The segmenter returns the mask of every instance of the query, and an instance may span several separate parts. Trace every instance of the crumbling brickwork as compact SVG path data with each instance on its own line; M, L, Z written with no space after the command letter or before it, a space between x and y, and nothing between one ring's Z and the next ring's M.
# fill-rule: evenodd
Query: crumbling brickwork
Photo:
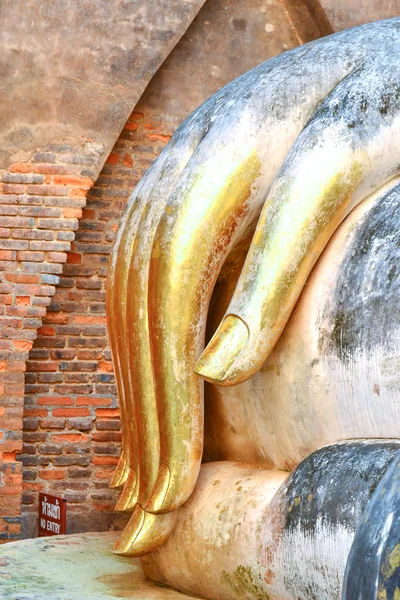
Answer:
M142 110L133 112L88 197L71 250L64 257L65 262L58 285L30 353L25 378L24 443L22 453L19 457L23 464L23 506L25 535L35 535L37 527L37 499L39 490L66 497L68 504L68 527L71 531L109 528L122 522L123 518L112 513L117 493L109 489L109 482L119 456L121 436L118 406L110 353L106 332L105 291L108 259L119 222L130 192L169 139L177 124L174 120L165 122L142 106Z
M88 142L88 151L75 149L65 144L49 146L34 154L29 161L14 163L1 173L0 196L0 436L0 539L13 539L19 537L21 490L21 464L16 460L22 450L22 420L24 389L24 374L27 358L54 292L81 216L87 193L93 183L93 166L98 164L99 156Z

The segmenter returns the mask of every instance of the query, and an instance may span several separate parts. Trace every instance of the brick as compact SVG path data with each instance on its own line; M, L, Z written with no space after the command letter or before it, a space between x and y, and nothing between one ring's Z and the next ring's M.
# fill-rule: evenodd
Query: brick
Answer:
M54 233L51 231L28 230L14 229L12 232L12 237L15 238L27 240L45 240L50 241L54 240ZM27 244L26 248L29 246Z
M56 235L57 240L60 241L68 241L72 242L75 238L75 233L72 231L63 230L59 230Z
M25 483L24 488L24 490L31 491L39 492L44 490L44 485L41 483Z
M115 395L117 393L116 386L112 384L97 384L96 387L96 393L101 394L113 394ZM109 377L109 375L103 374L102 377Z
M65 446L65 450L66 454L78 454L80 455L85 454L89 454L91 451L91 445L87 444L81 444L83 443L77 444L72 443L70 444Z
M65 165L46 163L42 163L44 164L38 164L34 166L34 170L39 173L48 174L61 174L67 172L67 169Z
M118 457L104 456L93 456L92 461L93 465L117 465L119 460L119 458Z
M20 351L24 351L28 352L30 350L32 346L32 342L29 341L15 340L13 341L13 345L15 349Z
M26 409L25 407L24 414L25 416L30 417L46 417L48 413L49 412L45 409L40 409L36 408L32 409Z
M66 420L62 418L49 418L40 421L40 426L42 430L58 429L62 430L64 429L66 424Z
M58 385L54 386L54 392L61 394L75 394L80 395L92 393L94 387L92 384L80 385L75 385L70 384L66 385Z
M17 254L17 260L24 261L36 261L40 262L44 261L45 255L44 251L43 252L21 251L20 250Z
M44 182L44 178L43 175L36 174L32 173L9 173L5 172L2 176L2 181L6 183L34 184L38 183L39 184Z
M65 383L88 383L90 380L90 374L82 373L64 373L64 379Z
M29 417L30 418L25 418L24 421L23 426L25 430L37 430L38 426L38 420L37 418Z
M9 486L5 485L1 487L1 492L2 496L14 495L18 495L20 494L20 490L19 486Z
M0 250L0 260L12 261L16 259L16 252L11 250Z
M44 371L49 372L53 372L57 370L57 363L53 362L43 362L31 361L27 361L27 371L33 372ZM38 401L42 399L40 397Z
M87 479L91 478L92 472L92 471L85 469L79 469L76 468L72 469L68 469L68 477L74 479Z
M171 138L172 137L171 135L157 134L148 134L148 138L152 141L156 142L160 142L164 144L168 142Z
M96 417L100 418L104 417L108 419L112 418L119 419L120 417L120 413L119 408L97 408L96 411Z
M17 283L38 283L40 280L39 276L35 275L22 274L16 273L7 273L5 277L9 281L11 281Z
M29 228L35 226L35 222L33 218L23 217L12 216L8 217L3 215L0 219L0 224L2 227L17 228Z
M69 429L76 429L80 431L88 431L92 429L93 423L92 419L90 418L72 418L74 419L69 419Z
M4 194L24 194L26 190L26 185L20 184L11 184L3 183L0 188Z
M47 323L64 324L68 323L69 317L65 314L47 313L44 319L44 322Z
M59 349L55 350L51 350L51 358L54 360L71 360L75 357L76 353L75 350L67 349Z
M86 494L66 493L65 496L66 499L69 504L82 504L86 502L86 498L87 498Z
M104 316L79 315L78 315L74 315L72 318L72 322L74 323L85 324L106 324L106 317Z
M54 196L49 196L44 199L43 205L48 206L67 207L68 208L72 207L81 208L86 205L86 198L77 198Z
M61 241L53 242L55 241L50 242L32 241L29 245L30 250L38 251L55 252L67 252L70 248L70 242L59 242Z
M98 280L90 279L85 279L78 279L77 280L76 284L78 288L95 290L99 290L103 287L103 282Z
M62 447L59 446L55 444L40 444L38 448L40 454L51 455L61 455L62 453Z
M79 177L67 175L54 175L53 180L54 184L61 185L76 186L84 188L88 190L92 187L93 183L92 179L84 177Z
M59 369L62 371L95 371L97 367L97 362L81 361L74 361L72 362L63 362L59 363Z
M57 275L49 274L45 273L43 274L42 275L42 282L45 283L51 284L56 286L59 285L60 279L61 278Z
M42 396L37 399L37 404L40 405L46 405L53 406L60 405L64 406L68 405L72 405L74 404L74 400L70 397L62 396Z
M43 307L37 307L15 306L10 306L6 308L6 314L14 316L35 317L43 317L46 313L46 309Z
M112 478L114 470L114 469L109 468L111 469L97 469L95 475L96 478L98 479L105 480L109 480Z
M95 454L108 455L118 455L119 453L119 448L108 444L106 445L102 444L100 445L94 445L93 447L93 451Z
M10 165L9 170L10 172L25 173L30 173L32 170L32 165L29 163L12 163L14 164Z
M81 433L60 433L58 434L53 434L51 438L54 442L58 443L63 442L85 442L89 441L90 437L91 436Z
M18 208L17 206L9 205L0 205L0 215L5 215L10 216L19 214L18 213ZM10 233L7 229L4 236L1 237L9 237L9 233ZM7 236L6 234L7 232L8 234Z
M83 408L61 408L57 409L54 409L52 412L53 416L60 417L72 417L87 416L90 414L89 409Z
M69 194L68 190L65 186L49 185L28 185L26 188L27 194L33 195L48 196L66 196ZM11 193L24 193L23 191L21 192L15 191Z
M79 223L77 218L73 219L59 219L41 218L43 219L38 219L37 224L38 229L65 230L70 230L75 231L79 228Z
M35 503L35 497L34 495L29 493L30 492L23 491L22 496L22 504L25 505L31 505Z
M76 459L72 457L62 456L57 456L52 459L52 463L57 466L71 466L76 464Z
M23 441L32 443L35 442L43 442L47 439L47 434L43 432L23 432Z
M52 251L47 253L48 259L50 262L54 262L65 263L67 258L67 254L64 252L58 252Z
M38 329L38 334L42 336L54 336L55 334L55 328L47 325L44 325Z
M41 470L39 473L40 478L43 479L51 481L54 480L60 480L64 479L65 475L65 471L64 470L56 469L48 469L46 470Z
M82 347L99 348L103 347L107 344L107 340L103 338L98 338L80 337L78 338L70 338L69 343L69 347ZM96 363L96 367L98 366Z
M120 430L121 425L119 420L97 420L96 423L96 428L99 430Z
M37 379L39 383L58 383L63 381L63 377L61 373L38 373L37 375Z
M98 361L102 358L102 354L101 350L93 349L80 349L76 351L76 355L79 360L90 360L88 361L94 360Z
M108 406L112 404L112 397L86 396L78 396L76 399L76 405L79 406L85 405L90 406Z
M60 208L44 206L40 206L34 205L36 206L21 206L18 211L21 216L46 217L52 220L55 218L62 216L62 211ZM48 229L52 229L50 226Z
M22 262L21 265L22 269L28 272L33 273L38 273L43 275L43 273L54 274L60 274L62 271L62 264L41 263L40 265L36 263Z
M6 240L0 240L0 250L2 249L17 250L28 250L29 244L28 246L28 242L24 241Z
M38 475L37 471L29 469L24 469L23 474L23 480L26 481L32 481L36 480Z
M93 441L102 442L117 442L121 441L123 435L119 432L110 432L106 431L108 432L97 432L92 434L92 437Z

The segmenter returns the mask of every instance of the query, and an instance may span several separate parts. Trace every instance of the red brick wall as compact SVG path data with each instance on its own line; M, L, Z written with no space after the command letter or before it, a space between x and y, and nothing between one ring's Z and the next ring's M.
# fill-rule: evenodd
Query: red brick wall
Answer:
M22 448L22 419L24 396L24 375L26 360L44 316L54 294L59 277L85 204L87 192L92 185L93 167L99 163L99 155L73 148L67 145L52 145L35 153L28 161L15 163L1 173L0 194L0 466L0 541L18 538L20 526L21 478L21 465L16 459Z
M108 259L116 231L129 194L163 147L178 124L178 118L167 123L142 105L141 111L132 114L88 197L71 250L67 255L59 283L30 354L25 378L24 445L20 456L23 466L23 535L28 536L36 535L38 491L44 491L65 497L68 503L67 522L69 531L100 530L121 526L125 516L112 513L117 494L109 488L109 481L119 457L121 435L116 393L105 323L105 289Z

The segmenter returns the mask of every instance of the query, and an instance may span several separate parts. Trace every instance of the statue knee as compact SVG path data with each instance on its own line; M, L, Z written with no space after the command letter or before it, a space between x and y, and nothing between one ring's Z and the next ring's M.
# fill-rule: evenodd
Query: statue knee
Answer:
M250 468L237 463L223 462L203 465L198 484L191 498L181 509L176 529L165 546L143 560L144 569L150 578L183 591L214 599L216 588L220 594L217 598L228 600L237 598L240 592L247 598L267 597L330 600L341 597L345 568L356 531L377 486L400 449L400 441L365 440L343 442L322 448L309 456L290 474L282 471Z

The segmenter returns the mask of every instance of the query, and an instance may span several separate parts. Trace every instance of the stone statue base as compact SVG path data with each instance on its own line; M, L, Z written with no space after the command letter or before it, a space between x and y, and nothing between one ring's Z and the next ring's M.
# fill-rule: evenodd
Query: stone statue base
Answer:
M93 533L31 539L2 545L0 549L0 600L114 600L119 597L128 600L184 600L190 597L170 589L162 587L145 580L139 560L115 556L111 551L119 536L119 532Z

